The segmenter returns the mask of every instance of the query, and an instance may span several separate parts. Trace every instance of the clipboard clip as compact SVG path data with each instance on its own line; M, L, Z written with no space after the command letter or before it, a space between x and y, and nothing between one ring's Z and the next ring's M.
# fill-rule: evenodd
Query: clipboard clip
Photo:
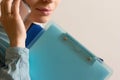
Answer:
M83 58L84 61L88 63L92 64L97 60L99 59L93 54L89 51L81 44L70 35L67 33L63 33L61 36L63 43L69 46L69 48L70 46L72 50L73 49L77 54L78 52L78 57L79 55L82 59Z

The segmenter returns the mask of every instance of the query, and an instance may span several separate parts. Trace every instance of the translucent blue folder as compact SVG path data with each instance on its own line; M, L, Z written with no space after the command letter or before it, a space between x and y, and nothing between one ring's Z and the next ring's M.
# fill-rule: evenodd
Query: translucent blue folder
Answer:
M37 33L39 34L32 40L28 46L30 49L30 72L31 80L107 80L111 73L111 71L108 66L104 63L102 59L99 58L95 55L89 51L84 47L77 41L71 36L62 29L57 25L53 23L54 24L49 25L49 27L41 36L41 33Z

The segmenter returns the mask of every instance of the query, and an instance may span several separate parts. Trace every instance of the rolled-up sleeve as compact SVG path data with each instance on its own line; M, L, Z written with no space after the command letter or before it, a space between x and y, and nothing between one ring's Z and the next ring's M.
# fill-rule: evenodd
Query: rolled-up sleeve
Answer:
M10 76L11 78L11 80L30 80L29 71L29 50L26 48L15 47L11 47L7 49L6 52L5 62L6 66L0 70L1 71L0 74L1 75L3 76L0 76L0 80L9 80Z

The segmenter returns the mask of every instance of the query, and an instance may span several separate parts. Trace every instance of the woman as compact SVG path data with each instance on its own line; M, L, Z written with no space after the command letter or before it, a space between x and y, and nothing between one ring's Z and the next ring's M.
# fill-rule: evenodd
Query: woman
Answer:
M27 29L28 29L32 22L45 23L50 19L52 13L53 13L60 1L61 0L24 0L24 3L27 4L28 7L29 5L30 11L29 15L28 13L24 7L23 2L20 0L2 0L1 5L1 16L0 20L3 27L0 27L0 53L1 63L3 64L0 69L0 80L30 80L29 69L29 48L28 50L25 46L26 34ZM20 15L21 12L23 14L22 10L25 11L19 7L21 7L21 5L23 5L22 8L24 8L26 12L24 14L26 15Z

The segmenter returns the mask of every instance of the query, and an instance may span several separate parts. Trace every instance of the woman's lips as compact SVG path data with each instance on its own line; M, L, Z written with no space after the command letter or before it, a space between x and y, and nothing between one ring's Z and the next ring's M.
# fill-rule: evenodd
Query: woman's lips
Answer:
M43 8L36 8L36 9L41 15L46 16L50 15L52 11L51 9Z

